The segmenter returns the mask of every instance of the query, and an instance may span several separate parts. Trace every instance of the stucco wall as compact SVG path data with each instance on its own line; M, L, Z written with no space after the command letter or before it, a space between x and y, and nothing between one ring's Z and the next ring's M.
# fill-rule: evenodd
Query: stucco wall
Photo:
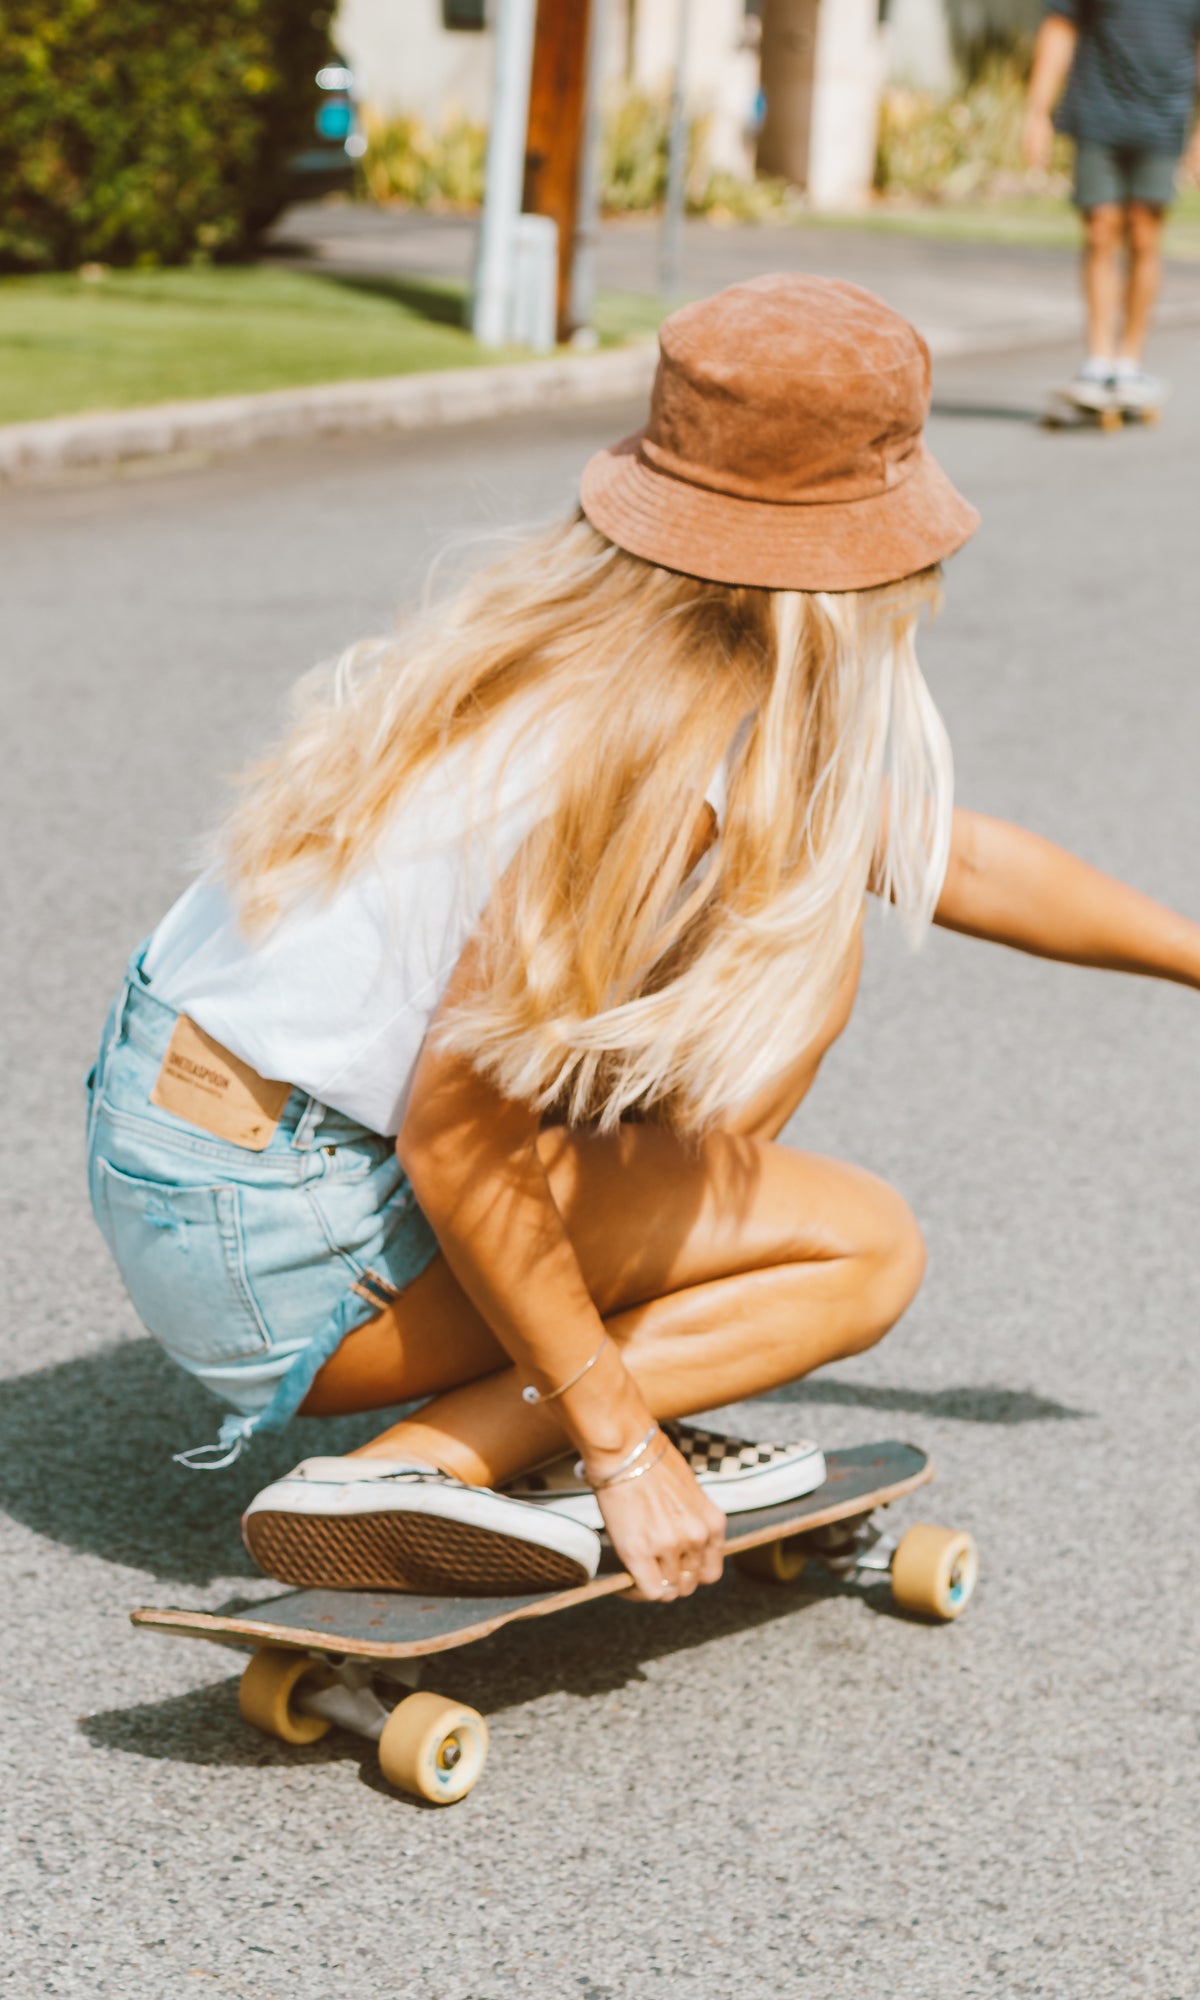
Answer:
M341 0L335 32L338 44L355 73L360 99L382 112L417 112L436 126L454 108L481 122L487 118L492 74L492 37L489 32L444 30L440 0Z
M489 115L493 37L490 31L448 31L443 27L440 0L341 0L336 33L339 45L354 70L361 100L382 112L418 112L435 126L456 109L481 122ZM691 110L708 116L708 157L711 165L747 174L752 165L752 144L748 130L758 86L758 50L746 33L744 0L691 0L687 93ZM623 79L647 90L667 90L672 79L678 31L675 0L594 0L601 8L600 76L610 85Z

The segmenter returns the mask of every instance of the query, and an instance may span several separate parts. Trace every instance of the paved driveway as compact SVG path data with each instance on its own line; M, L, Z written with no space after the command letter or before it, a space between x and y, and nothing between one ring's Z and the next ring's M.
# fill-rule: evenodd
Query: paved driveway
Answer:
M619 411L358 443L0 495L4 673L5 1081L5 1368L0 1445L5 1673L0 1789L6 1844L0 1986L18 1996L238 1995L248 2000L322 2000L347 1992L421 2000L728 2000L968 2000L981 1995L1180 2000L1195 1993L1197 1255L1200 996L1041 964L939 934L916 960L873 924L862 1005L790 1138L865 1162L898 1182L924 1221L932 1254L923 1297L882 1349L775 1398L753 1420L841 1442L899 1433L933 1448L941 1479L919 1509L977 1531L985 1564L978 1601L959 1627L926 1629L836 1588L807 1599L735 1579L673 1611L605 1605L488 1641L444 1664L438 1682L488 1711L494 1755L479 1791L444 1813L389 1797L363 1747L343 1735L296 1753L241 1728L229 1653L132 1633L125 1614L137 1602L210 1605L270 1593L239 1551L235 1513L258 1482L305 1451L359 1435L358 1425L307 1426L221 1477L184 1473L169 1455L212 1434L213 1408L140 1335L86 1212L80 1174L80 1080L123 957L185 881L226 772L262 738L295 671L388 616L445 535L564 506L584 450L634 421ZM943 367L935 447L984 509L985 533L952 567L947 612L924 646L929 674L957 742L961 798L1028 822L1197 913L1200 388L1195 343L1175 333L1159 349L1181 390L1161 431L1049 438L1025 419L1067 354Z
M803 271L841 278L876 291L917 324L939 356L1074 337L1078 319L1078 254L1070 249L918 237L826 223L720 227L690 219L682 232L681 292L695 298L766 271ZM280 254L309 263L331 275L469 279L478 229L474 218L346 205L304 204L288 210L272 232ZM662 233L657 220L634 216L602 223L595 256L597 284L604 291L656 295L660 285ZM1166 268L1160 320L1192 325L1200 321L1200 264L1174 259Z

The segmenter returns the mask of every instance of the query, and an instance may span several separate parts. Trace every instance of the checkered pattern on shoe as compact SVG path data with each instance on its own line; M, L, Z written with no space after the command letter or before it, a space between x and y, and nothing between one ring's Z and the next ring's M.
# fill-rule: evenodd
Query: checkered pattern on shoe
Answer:
M783 1463L811 1447L760 1440L747 1440L706 1430L681 1421L666 1421L661 1426L694 1475L717 1479L734 1477Z

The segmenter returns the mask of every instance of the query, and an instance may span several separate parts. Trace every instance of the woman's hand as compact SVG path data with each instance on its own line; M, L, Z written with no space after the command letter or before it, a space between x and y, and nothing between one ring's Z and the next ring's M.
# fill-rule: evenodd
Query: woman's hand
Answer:
M646 1456L653 1457L665 1443L664 1455L645 1474L601 1489L596 1496L615 1552L633 1578L637 1589L628 1594L638 1600L665 1603L691 1595L699 1584L716 1582L721 1576L726 1517L705 1494L678 1451L660 1434Z

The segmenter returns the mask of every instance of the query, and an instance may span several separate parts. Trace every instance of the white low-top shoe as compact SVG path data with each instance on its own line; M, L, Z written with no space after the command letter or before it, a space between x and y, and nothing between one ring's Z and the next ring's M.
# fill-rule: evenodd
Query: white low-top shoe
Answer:
M252 1558L270 1577L297 1587L368 1590L395 1589L446 1595L496 1595L572 1587L595 1576L601 1553L600 1539L586 1523L483 1488L470 1487L427 1465L368 1456L310 1458L254 1497L242 1518L242 1537Z
M1123 411L1135 414L1161 409L1169 393L1166 383L1139 368L1125 372L1120 372L1114 377L1113 394L1115 405Z
M772 1506L809 1494L825 1482L825 1462L822 1450L813 1442L778 1443L744 1439L711 1432L684 1422L668 1421L661 1426L695 1475L702 1489L727 1516ZM594 1493L575 1476L576 1455L571 1454L515 1480L503 1490L507 1495L602 1531L603 1519Z

